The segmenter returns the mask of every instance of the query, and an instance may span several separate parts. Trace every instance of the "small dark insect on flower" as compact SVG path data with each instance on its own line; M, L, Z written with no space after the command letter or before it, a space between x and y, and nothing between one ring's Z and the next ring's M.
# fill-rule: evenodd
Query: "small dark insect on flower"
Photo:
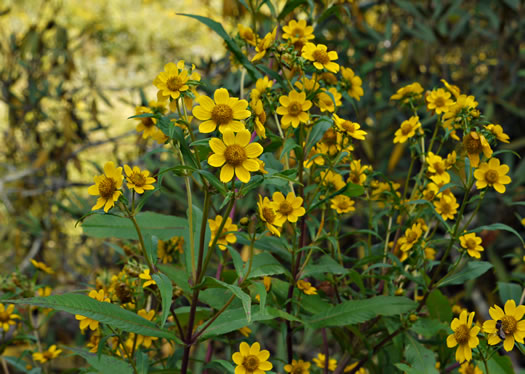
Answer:
M501 320L497 320L496 322L496 326L495 326L498 331L497 332L498 336L503 340L505 340L506 336L506 335L502 327L502 322Z

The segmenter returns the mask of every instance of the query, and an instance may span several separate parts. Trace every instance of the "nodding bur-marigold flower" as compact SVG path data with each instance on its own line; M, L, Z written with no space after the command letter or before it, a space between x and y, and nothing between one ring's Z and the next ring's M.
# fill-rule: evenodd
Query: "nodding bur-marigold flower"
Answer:
M6 332L11 328L9 327L16 324L16 319L22 318L18 315L13 313L15 307L14 304L11 304L6 308L3 303L0 303L0 328L4 330L4 332Z
M140 194L144 193L145 190L154 190L154 186L151 184L156 182L156 179L152 177L149 177L150 172L146 170L141 171L138 166L134 166L132 170L129 165L124 165L124 169L127 176L126 179L128 188Z
M430 151L427 156L426 161L428 165L428 171L432 174L430 178L434 183L439 184L446 184L450 182L450 176L447 170L451 166L441 156L437 155Z
M305 362L302 360L297 361L293 359L291 364L288 364L284 366L284 370L288 373L297 374L308 374L310 373L309 369L311 365L311 363L309 362Z
M153 83L159 90L159 95L164 98L178 99L182 92L186 91L190 88L187 84L189 78L188 75L188 71L184 69L184 61L180 60L177 64L170 62L164 66L164 72L160 72L155 79Z
M335 210L339 214L347 213L350 212L355 211L355 202L345 195L338 195L331 199L331 205L330 207Z
M418 242L422 235L423 231L420 223L416 223L406 230L404 235L400 238L398 242L400 246L400 250L404 252L408 251Z
M81 315L75 315L75 318L80 321L79 326L82 331L89 327L90 330L97 330L100 322ZM89 292L88 296L98 301L103 302L110 302L110 299L105 295L104 290L100 289L99 291L93 290Z
M471 327L474 318L475 312L468 313L467 311L463 311L460 315L459 319L455 317L451 323L451 329L453 330L453 334L449 335L446 341L447 347L452 348L457 345L458 347L456 351L456 360L461 363L465 361L472 361L472 349L476 347L479 343L479 340L477 336L481 329L477 326Z
M47 350L41 353L40 352L36 352L32 354L33 360L38 361L43 364L59 356L62 351L63 350L57 349L57 345L51 345Z
M227 245L235 243L237 239L234 232L238 231L238 226L232 223L231 217L228 217L223 227L220 235L216 242L219 249L224 251L227 249ZM217 215L214 219L209 219L208 221L211 233L211 236L209 245L211 246L214 240L218 233L219 228L222 223L223 218L221 215Z
M157 119L153 117L144 117L140 118L134 118L140 122L136 127L136 132L143 132L142 136L145 140L149 137L153 137L160 130L156 127ZM144 106L139 106L135 108L135 115L149 114L153 114L152 109Z
M199 126L200 133L211 133L218 127L219 131L224 134L228 130L237 132L245 129L245 124L240 121L250 117L251 113L247 108L248 104L247 100L240 100L234 97L230 97L226 88L219 88L214 93L214 100L205 95L197 96L197 101L200 105L193 108L193 115L199 120L204 121Z
M317 95L318 105L322 113L323 112L327 111L330 112L334 112L336 108L342 105L341 100L342 96L335 87L332 87L327 90L324 90Z
M456 213L459 206L454 195L450 194L441 194L439 201L434 201L434 205L437 213L441 215L444 220L453 219Z
M408 139L413 137L416 133L416 132L421 126L418 116L412 116L407 120L403 121L399 129L395 133L394 143L405 143Z
M271 233L279 237L280 237L280 230L276 227L281 227L286 220L284 216L277 220L277 214L268 197L263 197L259 194L259 200L257 204L258 206L260 218L265 222L266 226Z
M31 263L32 263L34 267L45 272L46 273L51 275L55 273L53 269L52 269L44 263L43 262L39 262L33 259L31 259Z
M116 168L113 162L107 162L104 166L104 174L94 177L95 185L90 186L87 192L91 195L99 195L97 202L92 208L93 211L103 207L105 212L114 206L115 201L117 201L122 193L120 189L122 185L124 177L122 174L122 167Z
M421 94L424 90L422 86L417 82L413 83L405 86L398 89L396 93L390 97L390 100L402 100L406 98L412 97L416 98L416 99L421 97Z
M291 124L293 128L297 128L300 123L307 123L309 120L308 110L312 107L312 103L310 100L306 100L306 95L304 91L300 92L294 90L289 93L289 96L282 96L278 99L281 105L276 109L276 113L282 116L281 123L283 129L287 129Z
M312 43L308 43L303 46L301 54L303 58L313 62L314 67L319 70L323 70L325 68L329 71L335 73L339 72L339 65L333 61L338 59L338 55L336 51L327 51L326 45L320 44L316 45Z
M313 362L317 365L317 367L324 369L325 367L326 360L326 356L322 353L318 353L317 357L313 358ZM328 362L328 368L331 372L332 371L336 370L337 366L337 362L336 359L332 359L330 358Z
M448 83L445 79L441 79L441 81L447 89L450 92L457 98L461 93L459 87L455 86L457 85L452 85Z
M485 251L481 244L483 240L474 233L471 233L463 235L459 238L461 247L465 248L470 256L476 258L481 258L480 252Z
M427 103L427 108L429 111L433 111L438 115L442 113L447 112L452 105L454 105L454 101L451 98L451 93L446 91L440 87L439 89L428 92L425 98Z
M474 171L474 176L476 179L476 186L479 190L489 186L493 187L496 191L503 194L506 190L505 184L509 184L511 182L511 178L505 174L509 173L509 168L506 164L500 165L499 159L495 158L491 158L488 163L482 162L478 169Z
M252 331L249 327L245 326L243 327L238 330L243 336L248 337Z
M139 334L138 336L137 334L137 345L142 345L146 348L149 348L152 344L153 341L158 340L158 337L156 337L144 336ZM155 315L155 310L150 310L149 312L144 309L141 309L136 313L140 316L148 320L148 321L152 321Z
M297 21L291 19L288 25L283 26L283 33L282 38L289 41L293 45L295 49L299 50L310 40L314 39L315 36L313 34L314 29L313 26L307 26L306 20L301 20Z
M297 283L297 285L298 289L302 290L306 295L316 295L317 293L317 289L311 285L311 283L307 281L302 280L298 280Z
M485 321L483 325L483 331L489 334L488 339L488 343L491 345L495 345L503 341L503 346L506 351L509 352L513 349L515 341L524 345L525 331L525 320L521 320L525 313L525 305L516 306L515 300L510 299L506 301L503 311L499 306L495 305L489 309L489 313L493 320Z
M477 366L471 363L466 362L464 363L463 363L459 369L459 373L462 374L483 374L483 371Z
M334 113L333 118L334 122L338 129L346 135L358 140L364 140L367 133L366 131L360 129L360 125L358 123L347 120L340 117Z
M493 152L489 144L486 139L483 135L473 131L463 136L463 145L466 151L472 167L478 167L480 160L480 153L482 152L488 160L491 157Z
M256 45L256 35L252 29L249 27L241 25L243 24L238 24L238 32L241 39L254 46Z
M276 213L276 220L279 222L283 222L287 221L292 223L297 222L298 218L305 214L305 210L302 206L303 202L303 198L294 196L296 195L292 192L289 192L286 197L286 199L281 192L277 191L272 194L273 202L272 200L271 204L274 209Z
M144 288L148 287L150 285L156 285L156 284L155 280L153 280L150 274L150 269L145 269L140 275L139 273L139 278L144 280L147 282L144 282L143 287Z
M259 60L263 58L265 55L267 51L272 45L274 42L276 37L277 27L275 27L272 32L266 34L264 38L259 41L256 45L256 55L252 58L251 62L254 62Z
M271 362L267 361L270 356L269 350L260 350L260 345L257 341L250 346L246 342L242 342L239 348L239 352L235 352L232 356L232 359L237 366L235 369L235 374L263 374L273 368Z
M367 176L365 173L370 167L366 165L361 166L361 160L353 160L350 164L350 172L347 179L347 182L350 182L354 184L360 185L364 185L365 182L367 178Z
M509 136L503 132L503 129L501 125L495 124L490 124L485 126L485 128L491 132L498 140L505 143L509 143Z
M341 72L348 95L358 101L360 101L360 97L364 96L364 91L362 87L362 81L359 76L355 75L354 71L350 68L345 67L341 67Z
M264 124L265 124L267 118L264 109L263 105L262 100L258 100L250 104L250 105L254 114L255 120L255 124L254 128L259 138L264 139L266 138L266 132Z
M216 138L210 139L209 143L210 147L214 153L208 157L208 165L221 168L220 179L224 184L232 180L235 174L240 181L244 183L248 183L251 177L249 172L257 172L260 168L257 157L261 155L263 151L263 147L258 143L250 143L251 135L248 130L239 131L235 136L232 130L226 130L223 135L223 140Z

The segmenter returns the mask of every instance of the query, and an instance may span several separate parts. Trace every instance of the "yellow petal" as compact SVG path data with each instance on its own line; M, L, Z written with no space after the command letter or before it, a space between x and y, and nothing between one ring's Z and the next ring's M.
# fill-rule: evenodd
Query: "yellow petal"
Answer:
M238 132L235 138L235 144L237 144L241 146L241 147L245 147L249 144L251 137L251 135L249 131L247 130L243 130Z
M240 181L244 183L248 183L250 179L250 174L248 170L241 165L236 167L235 168L235 174Z
M216 90L214 94L214 99L216 104L227 104L229 99L229 94L226 88L220 88Z
M221 167L225 162L226 161L224 155L222 154L212 154L208 159L208 163L210 166L217 167Z
M204 133L209 133L213 132L216 128L216 126L217 126L215 122L211 120L207 120L199 125L199 132Z
M504 344L503 343L504 349L508 352L509 352L513 349L514 345L514 337L510 335L509 335L505 337Z
M223 134L223 141L226 146L232 145L235 144L235 136L232 130L225 130Z
M241 342L239 350L242 355L244 356L248 356L250 353L250 346L245 342Z
M252 159L248 159L244 161L242 165L245 169L251 172L254 172L259 170L259 164L256 160Z
M233 177L234 173L234 169L231 165L227 164L226 164L221 168L220 177L221 182L226 183L230 181Z
M226 149L226 145L220 139L216 138L212 138L209 142L209 145L213 152L219 154L224 154L224 153Z
M193 110L193 114L197 119L202 120L209 120L211 117L211 110L208 110L201 105L202 106L196 106Z

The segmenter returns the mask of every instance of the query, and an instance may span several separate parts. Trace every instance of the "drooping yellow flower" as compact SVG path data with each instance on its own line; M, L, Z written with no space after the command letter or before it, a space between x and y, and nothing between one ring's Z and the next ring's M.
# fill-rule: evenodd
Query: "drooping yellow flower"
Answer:
M476 108L478 104L474 96L470 95L469 96L461 94L462 95L457 96L457 100L454 105L450 106L448 111L443 114L443 125L445 129L451 130L459 126L462 119L459 113L463 113L467 115L472 118L478 116L479 112ZM454 130L451 135L455 140L459 140Z
M261 94L265 92L273 86L273 80L270 80L268 76L264 76L264 77L257 79L256 84L256 88Z
M245 326L243 327L238 330L243 336L248 337L252 331L249 327Z
M459 87L455 86L457 85L452 85L448 83L445 79L441 79L441 81L445 86L449 92L451 92L457 99L461 93Z
M359 76L355 75L354 71L350 68L345 67L341 67L341 72L344 81L344 85L347 90L348 95L358 101L360 101L360 97L364 96L364 91L362 87L362 81Z
M54 270L49 267L49 266L42 262L39 262L33 259L31 259L31 263L32 263L34 267L45 272L46 273L51 275L55 273Z
M428 92L426 96L427 108L430 111L434 111L437 115L448 111L448 108L455 104L451 97L451 93L446 91L440 87L439 89Z
M142 273L140 275L139 273L139 278L145 280L145 281L142 287L145 288L149 286L150 285L156 285L156 284L155 280L153 280L151 275L150 274L150 269L144 269Z
M153 341L158 340L158 337L143 336L143 335L138 334L137 337L136 344L138 345L142 345L146 348L152 347L151 346ZM149 312L144 309L141 309L136 313L140 316L148 320L148 321L152 321L155 315L155 310L150 310Z
M281 105L276 110L277 114L282 115L281 124L284 129L288 128L291 124L293 128L297 128L300 123L307 123L309 120L308 110L312 107L312 103L310 100L306 100L306 95L304 91L300 92L294 90L289 93L289 96L282 96L278 99Z
M474 171L474 176L476 179L476 186L478 189L482 189L488 186L493 187L496 191L503 194L506 190L505 184L509 184L511 182L511 178L506 175L509 171L509 167L505 164L500 165L500 161L496 158L491 158L488 163L482 162L478 169Z
M425 259L430 260L435 260L436 251L434 248L430 247L424 247L424 255Z
M345 182L343 181L343 177L339 174L330 170L321 171L320 176L320 183L327 188L328 192L334 192L339 190L345 186Z
M220 178L222 182L226 183L232 180L235 174L240 181L244 183L248 183L250 179L250 172L258 171L260 167L258 161L257 157L262 154L263 150L262 146L258 142L250 143L251 135L248 130L241 130L235 136L232 130L226 130L223 135L223 140L215 138L210 139L209 144L214 153L209 156L208 161L209 165L215 167L221 167Z
M284 370L288 373L297 374L310 374L309 367L310 369L311 363L309 362L305 362L302 360L297 361L293 359L291 364L288 364L284 366Z
M326 364L326 357L323 353L318 353L317 357L313 358L313 362L317 365L317 367L324 369ZM330 371L334 371L337 367L337 363L336 359L331 359L331 357L328 361L328 368Z
M11 328L9 327L16 324L16 319L20 319L21 317L17 314L13 314L14 308L14 304L11 304L6 308L4 304L0 302L0 327L6 332Z
M480 159L480 154L482 151L487 159L491 157L493 152L489 144L483 135L473 131L463 136L463 144L469 158L472 167L478 167Z
M265 139L266 137L266 133L265 126L264 126L267 118L263 106L262 100L258 100L254 103L252 102L251 106L253 111L255 115L255 130L260 139Z
M452 348L457 345L458 347L456 351L456 360L461 363L465 361L472 361L472 349L476 347L479 343L479 340L477 336L480 330L478 326L471 327L474 318L475 312L468 313L467 311L463 311L460 315L459 319L455 317L451 323L451 329L453 330L453 334L449 335L446 341L447 347Z
M505 143L509 143L509 139L510 139L508 135L504 133L502 126L497 124L490 124L485 126L485 128L494 134L498 140Z
M429 152L426 158L426 161L428 165L428 171L432 174L430 178L434 183L439 184L446 184L450 182L450 176L447 171L448 167L446 161L441 158L441 156L437 155L432 152Z
M370 167L366 165L361 166L361 160L353 160L350 164L350 172L347 179L347 182L350 182L354 184L363 185L365 183L367 176L365 173Z
M416 99L421 97L421 94L424 90L422 86L417 82L415 82L398 89L396 93L390 97L390 100L403 100L411 97L416 98Z
M493 320L485 321L483 325L483 331L489 334L488 339L488 343L491 345L499 344L502 340L504 341L503 346L506 351L509 352L514 348L515 341L524 345L525 331L525 320L521 320L525 313L525 305L516 306L514 299L510 299L505 302L504 311L497 305L495 305L489 309L489 313Z
M139 121L139 123L136 128L136 132L143 132L142 136L145 140L149 137L152 137L160 130L156 127L157 119L153 117L144 117L135 119ZM139 106L135 108L135 115L148 114L153 114L152 109L144 106Z
M345 195L338 195L331 199L331 205L330 207L335 210L339 214L347 213L353 211L355 211L355 202Z
M265 55L268 49L271 47L275 40L276 35L277 27L275 27L272 32L266 34L264 38L259 41L256 46L256 55L252 58L251 62L254 62L259 60L262 59Z
M305 210L302 206L303 202L303 198L294 196L296 195L292 192L289 192L285 198L281 192L277 191L272 194L272 200L271 204L276 213L276 222L286 222L284 221L293 222L297 222L298 218L305 214Z
M398 243L400 246L400 250L406 252L410 250L419 240L423 233L423 231L420 223L414 223L411 227L406 229L405 234L399 239Z
M168 240L159 240L157 246L157 256L162 263L168 263L173 261L173 256L176 252L183 253L184 249L184 238L180 236L176 236Z
M200 133L211 133L218 127L219 131L224 134L225 130L231 130L237 132L245 129L244 123L240 121L248 118L252 114L247 110L248 102L234 97L230 97L226 88L219 88L214 93L214 100L203 94L196 99L200 105L193 108L193 115L199 120L204 121L199 126Z
M243 24L238 24L238 32L240 37L248 43L254 46L256 45L256 35L252 29L249 27L241 25Z
M259 200L257 204L258 206L260 218L265 222L266 226L271 233L279 237L280 237L280 230L276 227L281 227L284 222L285 222L285 218L283 217L279 220L277 219L277 215L275 210L272 205L268 197L264 197L264 200L260 194L259 196Z
M267 371L271 370L273 366L268 360L270 354L268 350L260 350L260 344L257 342L253 343L251 346L244 342L242 342L239 348L239 352L235 352L232 356L232 359L237 366L235 369L235 374L263 374Z
M80 315L75 315L75 318L80 321L79 326L82 331L89 327L90 330L97 330L99 325L99 321L94 320L90 318ZM88 295L90 297L101 302L110 302L110 299L105 295L104 290L100 289L99 291L91 290Z
M43 364L59 356L62 351L63 350L57 349L57 345L51 345L48 349L42 353L38 352L33 353L32 356L35 361L38 361Z
M320 87L319 83L314 79L310 79L305 76L303 76L300 80L296 81L294 85L296 87L301 91L309 92L313 91L317 91Z
M96 210L103 207L105 212L114 206L115 201L117 201L122 193L120 189L122 185L124 177L122 174L122 167L116 168L113 162L106 162L104 166L104 174L94 177L95 185L90 186L87 192L91 195L99 195L97 202L93 207L92 210Z
M408 139L413 137L416 133L416 132L421 126L418 116L412 116L407 120L403 121L399 129L395 133L394 143L405 143Z
M470 256L476 258L481 258L480 252L485 251L481 244L483 240L474 233L471 233L463 235L459 238L461 247L465 248Z
M128 188L140 194L144 193L145 190L154 190L154 186L151 184L156 182L156 179L152 177L149 177L150 172L146 170L141 171L138 166L134 166L132 170L129 165L125 164L124 167L125 172L127 176L126 179Z
M424 191L423 189L423 197L425 200L432 201L437 195L439 191L439 187L440 188L436 183L431 182L429 183L428 183L425 189Z
M360 125L358 123L347 120L340 118L337 114L333 113L333 119L338 129L348 136L358 140L364 140L367 133L363 130L360 129Z
M96 353L98 352L98 348L101 338L100 330L98 330L96 331L90 335L88 343L86 345L89 349L90 347L89 352L92 353Z
M155 79L153 83L159 90L159 96L166 98L178 99L182 92L186 91L190 88L187 84L188 80L188 71L184 69L184 61L180 61L176 64L170 62L164 66L164 72L160 72Z
M327 111L330 112L334 112L336 108L342 105L341 100L342 96L335 87L332 87L327 90L322 91L317 95L318 105L322 113L323 112Z
M317 146L318 153L327 154L325 155L333 156L341 150L343 143L343 136L332 128L328 128L325 132L319 142L316 144Z
M459 373L462 374L483 374L483 371L477 366L471 363L466 362L464 363L463 363L459 369Z
M344 368L343 373L346 373L351 371L357 366L358 362L355 362L355 363L348 365ZM362 368L362 367L356 371L355 374L369 374L369 372L366 368Z
M459 206L454 195L452 194L442 194L439 200L434 202L434 205L437 212L444 220L453 219L456 213Z
M228 217L217 241L217 245L220 249L224 251L227 249L227 245L235 243L237 239L234 233L238 231L238 226L232 223L231 217ZM222 222L223 218L221 215L217 215L214 219L208 219L208 221L211 233L211 236L209 245L211 246L215 238L218 234L218 231Z
M307 26L306 20L301 20L297 21L291 19L288 25L283 26L283 33L282 38L289 41L293 44L296 49L300 50L308 40L314 39L313 30L314 32L313 26Z
M326 45L320 44L316 45L312 43L306 43L303 47L301 53L302 57L308 60L313 62L314 67L319 70L323 70L325 68L329 71L335 73L339 72L339 65L333 61L338 59L338 54L334 51L327 51Z

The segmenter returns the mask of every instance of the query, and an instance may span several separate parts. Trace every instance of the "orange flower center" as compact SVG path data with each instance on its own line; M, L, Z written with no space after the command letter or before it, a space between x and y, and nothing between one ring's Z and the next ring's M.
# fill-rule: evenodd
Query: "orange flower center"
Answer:
M290 116L297 116L302 112L303 112L301 103L294 101L290 103L290 104L288 107L288 112Z
M476 248L477 244L475 240L471 238L470 238L466 241L466 245L468 249L474 250Z
M258 369L259 365L259 359L254 355L247 355L249 356L245 357L242 365L244 366L247 371L252 372Z
M184 84L183 80L178 76L173 76L168 79L166 83L167 88L171 91L178 91Z
M459 345L464 345L468 344L469 336L469 328L464 324L460 325L454 332L454 336Z
M322 141L324 143L328 145L336 145L337 143L337 135L336 131L332 129L328 129L323 136Z
M303 370L302 366L298 366L296 367L292 370L292 374L303 374Z
M5 323L5 322L9 322L10 320L10 314L5 311L4 312L0 312L0 322Z
M339 209L344 210L351 207L350 203L347 199L343 199L339 201L337 205Z
M326 51L321 51L323 50L316 49L312 54L312 56L316 62L318 62L324 65L328 64L330 61L330 59Z
M407 242L412 243L418 240L418 234L416 232L412 231L411 232L410 231L406 237L407 238Z
M360 172L356 171L354 171L350 173L349 177L352 183L356 184L360 184L361 180L360 176L361 176Z
M287 201L285 200L280 203L279 210L278 210L282 215L287 216L293 212L293 206Z
M406 123L406 122L401 125L401 130L403 135L408 135L412 130L412 125L410 123Z
M356 127L354 123L350 121L344 121L342 124L343 129L349 133L353 133L356 131Z
M476 139L469 134L465 139L464 141L464 145L466 149L469 154L477 154L481 152L482 148L481 141L478 139Z
M502 324L502 328L503 332L507 335L511 335L515 333L517 330L517 323L516 319L512 316L508 315L505 315L501 320Z
M497 183L499 179L499 175L497 171L495 170L488 170L485 175L485 179L488 183L492 184Z
M441 107L445 106L445 101L444 97L438 96L440 97L435 98L434 103L436 107Z
M297 27L292 30L292 35L298 38L304 36L304 30L301 28Z
M135 186L140 187L144 186L146 183L146 178L140 173L133 172L131 176L129 178L134 185L135 183Z
M264 124L266 121L266 114L263 110L259 115L258 113L258 118L261 124Z
M263 217L265 221L271 224L274 222L276 216L274 211L272 208L264 207L262 210Z
M451 211L451 207L449 203L443 202L442 202L440 206L441 210L443 215L448 215Z
M116 184L114 180L105 176L103 176L103 178L99 183L98 187L99 193L102 198L107 199L111 198L116 190Z
M445 166L444 165L441 161L437 161L439 162L436 162L432 165L437 174L441 174L445 172L446 170Z
M224 153L224 156L228 164L235 167L238 166L242 165L242 164L247 158L246 152L243 147L240 146L236 144L228 145Z
M233 111L231 107L225 104L217 104L213 109L211 115L212 120L218 125L223 125L229 123L233 118Z
M150 128L154 126L155 124L152 117L145 117L141 119L142 123L146 128Z

